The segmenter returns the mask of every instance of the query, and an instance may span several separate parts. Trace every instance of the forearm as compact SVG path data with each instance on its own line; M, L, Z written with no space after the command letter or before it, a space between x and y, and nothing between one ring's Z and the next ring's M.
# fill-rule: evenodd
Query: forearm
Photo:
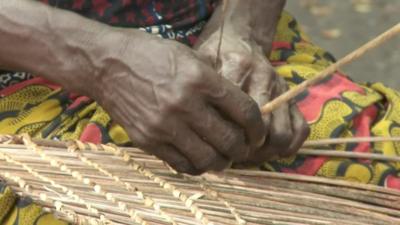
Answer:
M97 80L96 76L99 76L104 60L102 57L113 54L118 54L118 46L114 49L101 48L102 45L107 46L107 42L119 42L114 40L122 37L115 30L108 26L82 17L76 14L62 10L56 9L35 1L27 0L0 0L0 68L17 70L31 72L38 74L50 80L61 84L68 89L81 92L85 91L83 85L89 82Z
M266 53L269 53L279 19L286 2L286 0L230 0L226 1L226 8L224 13L223 10L223 1L221 0L219 5L206 27L202 36L205 37L213 33L218 30L222 22L222 18L224 18L224 29L228 32L233 29L237 33L243 34L243 38L251 38L261 45Z

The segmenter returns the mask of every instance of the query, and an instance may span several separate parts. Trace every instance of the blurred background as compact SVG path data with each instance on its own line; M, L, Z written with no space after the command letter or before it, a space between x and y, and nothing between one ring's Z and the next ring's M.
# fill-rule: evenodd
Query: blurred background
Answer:
M316 44L329 51L338 59L345 55L394 25L400 22L400 0L287 0L286 10L296 17L298 21L306 32ZM400 36L393 39L382 46L368 53L360 59L342 69L342 70L353 79L361 82L372 81L380 81L393 88L400 90Z

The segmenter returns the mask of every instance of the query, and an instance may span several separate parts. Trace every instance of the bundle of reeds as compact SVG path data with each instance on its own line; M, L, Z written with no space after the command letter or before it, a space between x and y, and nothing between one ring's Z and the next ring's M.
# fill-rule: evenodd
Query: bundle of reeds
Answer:
M198 177L177 174L161 161L135 148L119 148L115 146L86 144L79 142L68 143L47 141L33 141L28 137L0 136L0 176L18 194L31 197L35 201L62 219L78 224L220 224L228 225L237 224L400 224L400 192L375 186L313 177L247 170L228 170L220 174L208 174Z

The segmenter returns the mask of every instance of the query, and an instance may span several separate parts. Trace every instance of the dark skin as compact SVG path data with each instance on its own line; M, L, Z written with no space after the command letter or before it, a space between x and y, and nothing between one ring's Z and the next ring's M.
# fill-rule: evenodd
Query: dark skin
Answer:
M259 107L264 105L281 94L288 90L286 82L279 76L275 72L273 67L265 56L270 54L278 20L285 3L285 1L279 0L274 1L252 0L251 3L239 0L230 0L225 12L224 19L225 24L220 55L220 61L219 73L229 80L234 83L255 100ZM281 106L270 115L263 115L263 119L265 127L266 139L264 143L254 151L250 151L249 157L240 159L240 162L258 164L277 156L284 157L292 155L299 149L309 134L309 129L307 124L296 105L289 103ZM220 30L222 7L220 6L203 32L199 42L197 44L195 48L207 56L210 61L215 60L220 39Z
M111 117L125 128L132 140L145 150L164 160L179 172L198 174L211 170L219 171L229 166L232 162L257 163L267 160L274 156L285 156L295 153L308 135L308 126L294 104L286 104L271 115L261 115L259 107L287 90L286 83L276 75L271 65L264 56L269 53L278 17L285 1L252 0L257 7L250 7L249 1L231 0L227 9L226 30L224 35L220 66L216 69L213 62L216 54L221 8L219 7L202 34L198 45L193 49L171 40L164 40L138 30L115 28L86 19L72 13L48 7L40 3L24 0L12 1L0 0L0 68L33 72L62 85L68 90L89 96L94 99L110 113Z

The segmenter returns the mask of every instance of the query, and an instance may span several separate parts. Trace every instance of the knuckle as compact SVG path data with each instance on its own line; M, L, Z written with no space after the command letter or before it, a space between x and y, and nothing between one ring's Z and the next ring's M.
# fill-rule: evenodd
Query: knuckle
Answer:
M159 102L160 107L159 108L161 112L170 116L177 112L183 112L192 111L190 107L198 107L199 101L201 101L201 94L197 93L195 88L186 83L182 85L179 83L172 89L167 97L162 99Z
M167 104L164 105L163 110L166 113L170 113L178 111L183 110L188 102L188 94L187 94L183 92L178 92L171 96L170 99Z
M227 55L227 60L230 62L232 62L239 65L240 67L245 68L250 68L252 65L253 60L252 57L246 54L242 54L237 52L232 52Z

